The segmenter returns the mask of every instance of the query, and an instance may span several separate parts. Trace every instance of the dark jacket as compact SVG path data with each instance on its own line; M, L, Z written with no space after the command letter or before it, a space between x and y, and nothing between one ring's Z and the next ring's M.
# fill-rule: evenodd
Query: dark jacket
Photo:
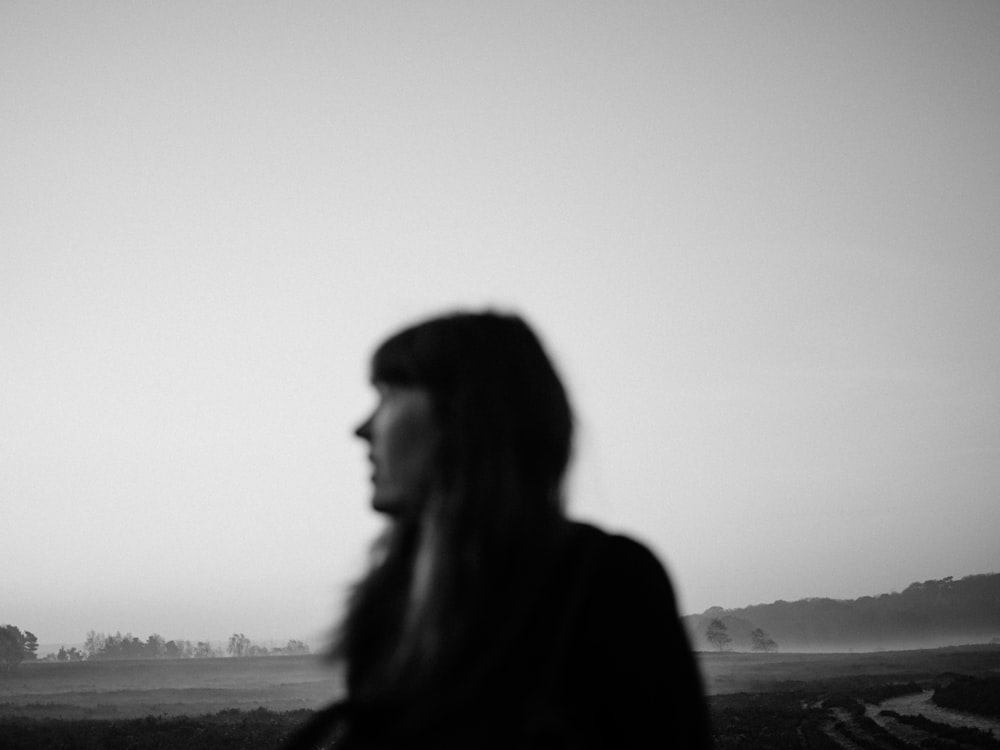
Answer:
M645 546L624 536L610 535L587 524L571 523L561 551L536 588L522 618L488 636L454 685L431 691L408 706L367 711L344 702L322 712L291 747L298 748L333 747L349 750L455 749L459 748L549 750L710 748L708 721L698 670L677 613L672 588L663 566ZM331 745L321 742L333 729L342 738Z

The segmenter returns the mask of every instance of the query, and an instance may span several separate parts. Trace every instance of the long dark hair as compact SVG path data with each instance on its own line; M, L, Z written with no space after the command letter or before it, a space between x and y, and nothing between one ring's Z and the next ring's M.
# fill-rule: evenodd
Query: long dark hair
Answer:
M448 314L404 329L380 344L372 359L372 381L428 388L442 437L436 468L435 490L417 517L395 519L374 548L372 567L352 593L332 656L344 662L351 701L361 706L411 705L422 696L449 692L477 662L475 653L486 641L495 643L525 612L519 603L554 553L564 525L562 482L572 453L573 415L564 386L537 336L518 315L489 312Z

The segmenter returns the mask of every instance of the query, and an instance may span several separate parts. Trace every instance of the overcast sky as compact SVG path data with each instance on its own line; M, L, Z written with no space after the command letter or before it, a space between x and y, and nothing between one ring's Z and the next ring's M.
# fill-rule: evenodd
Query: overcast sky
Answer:
M811 596L849 598L901 589L912 581L1000 570L1000 2L845 2L2 2L0 24L0 620L34 631L43 643L77 643L89 629L202 640L242 632L255 640L322 637L381 522L369 512L365 449L350 433L372 404L366 360L382 336L429 313L490 305L523 313L541 331L570 387L580 418L580 444L570 494L573 513L648 542L670 568L684 613Z

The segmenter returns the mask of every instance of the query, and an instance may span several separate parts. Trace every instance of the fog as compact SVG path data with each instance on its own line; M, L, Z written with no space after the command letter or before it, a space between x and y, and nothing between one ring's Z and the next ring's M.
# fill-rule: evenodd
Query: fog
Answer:
M569 503L574 515L640 538L669 565L684 613L811 597L850 598L902 590L912 582L1000 570L996 502L1000 489L1000 141L1000 5L994 2L817 4L778 2L470 3L2 3L0 12L0 408L0 620L32 631L46 644L80 644L89 630L220 643L236 632L261 642L323 641L380 525L370 512L364 451L350 433L371 404L365 361L381 336L417 317L455 307L494 305L520 311L540 329L570 387L581 425Z

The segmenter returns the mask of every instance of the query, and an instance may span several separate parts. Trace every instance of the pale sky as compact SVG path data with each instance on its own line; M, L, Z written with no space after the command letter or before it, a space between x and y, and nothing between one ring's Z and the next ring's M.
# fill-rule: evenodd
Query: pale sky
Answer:
M357 576L380 522L369 510L365 449L350 433L373 402L367 382L367 356L384 335L429 313L489 305L521 312L540 330L571 389L581 426L570 504L573 514L646 541L669 566L684 613L811 596L843 598L900 590L912 581L1000 570L1000 2L845 2L49 2L0 0L0 620L35 632L43 643L79 643L88 629L201 640L242 632L254 640L321 637L334 620L345 585Z

